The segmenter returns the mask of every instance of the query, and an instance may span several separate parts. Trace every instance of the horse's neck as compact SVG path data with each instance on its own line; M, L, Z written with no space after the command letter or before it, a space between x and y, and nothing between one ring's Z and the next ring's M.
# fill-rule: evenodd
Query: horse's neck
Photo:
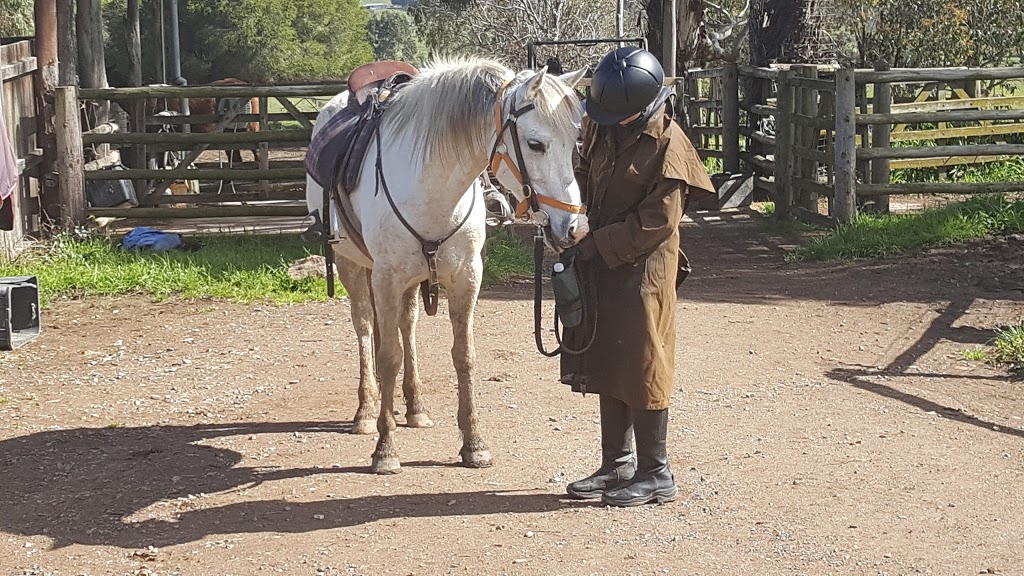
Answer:
M461 213L456 213L457 208L466 195L468 189L487 167L491 148L496 137L493 125L481 126L481 131L489 132L485 138L487 150L476 150L472 153L456 158L430 158L424 165L415 162L409 163L409 153L401 147L393 150L391 161L406 165L410 170L410 180L418 190L417 196L425 202L424 212L430 214L429 218L438 221L459 217Z

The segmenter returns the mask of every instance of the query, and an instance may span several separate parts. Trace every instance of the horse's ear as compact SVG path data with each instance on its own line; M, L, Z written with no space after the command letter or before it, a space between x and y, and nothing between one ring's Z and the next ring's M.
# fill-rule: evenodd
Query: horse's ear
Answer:
M529 80L529 84L527 86L526 96L527 100L535 100L540 94L541 89L546 73L546 69L541 69L541 71L536 74Z
M576 71L563 74L558 76L559 79L567 84L570 88L574 88L585 75L588 70L587 68L583 68Z

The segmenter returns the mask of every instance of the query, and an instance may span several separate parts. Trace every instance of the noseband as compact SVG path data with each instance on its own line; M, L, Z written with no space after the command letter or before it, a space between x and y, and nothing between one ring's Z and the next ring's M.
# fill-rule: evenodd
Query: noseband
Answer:
M524 160L518 135L517 120L526 113L534 109L535 105L531 103L519 108L513 102L507 115L503 114L503 95L512 80L505 82L497 92L495 107L496 140L492 150L489 168L492 174L496 175L500 165L504 162L520 185L524 198L518 203L515 213L516 218L524 219L527 213L541 213L541 204L575 214L585 214L587 206L567 203L550 197L538 194L534 190ZM517 160L512 159L502 137L507 130L512 137Z

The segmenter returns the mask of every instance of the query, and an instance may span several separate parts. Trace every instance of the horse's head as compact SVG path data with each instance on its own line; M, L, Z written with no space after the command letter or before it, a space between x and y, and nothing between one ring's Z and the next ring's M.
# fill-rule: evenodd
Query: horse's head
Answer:
M573 88L585 74L585 69L558 76L549 74L543 69L539 72L524 72L517 76L515 87L500 91L496 117L498 133L490 168L502 185L513 193L519 202L518 217L530 213L533 220L544 227L549 243L558 250L566 249L584 237L589 230L579 188L573 175L578 159L577 145L582 117L582 103Z

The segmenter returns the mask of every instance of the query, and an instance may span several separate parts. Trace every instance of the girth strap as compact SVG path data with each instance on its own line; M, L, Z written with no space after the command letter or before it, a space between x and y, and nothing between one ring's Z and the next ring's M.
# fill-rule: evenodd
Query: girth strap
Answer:
M382 155L379 124L375 136L377 143L376 178L378 190L383 189L386 197L395 215L407 230L420 242L423 255L427 263L428 271L428 280L422 282L420 287L425 309L428 316L435 316L438 307L439 291L439 285L437 277L437 253L441 245L461 230L472 214L475 207L476 193L472 194L470 207L458 225L450 232L440 240L427 240L405 219L396 205L392 197L384 175L382 164Z

